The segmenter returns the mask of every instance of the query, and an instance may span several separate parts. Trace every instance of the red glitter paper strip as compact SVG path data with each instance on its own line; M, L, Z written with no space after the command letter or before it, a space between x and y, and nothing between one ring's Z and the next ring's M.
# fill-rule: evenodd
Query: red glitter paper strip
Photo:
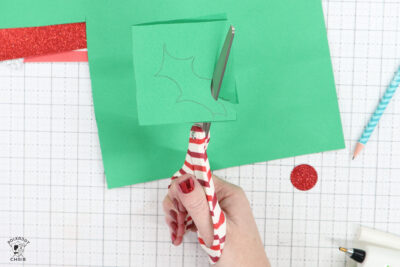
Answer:
M45 62L88 62L88 55L87 51L70 51L68 52L64 52L55 54L40 56L29 57L24 59L24 63Z
M86 48L87 47L86 36L86 23L74 23L72 24L67 24L48 26L24 28L0 29L0 61L5 60L50 54L63 52Z
M318 179L318 175L316 171L313 167L309 165L304 164L302 165L296 166L293 170L291 174L291 181L294 187L300 190L305 191L309 190L313 188L317 182Z

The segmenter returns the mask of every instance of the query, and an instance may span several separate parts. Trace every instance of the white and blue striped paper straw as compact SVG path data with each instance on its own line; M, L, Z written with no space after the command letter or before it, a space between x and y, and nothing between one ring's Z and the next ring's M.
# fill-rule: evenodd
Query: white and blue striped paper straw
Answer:
M389 103L400 84L400 67L397 72L386 91L378 106L376 110L365 129L360 139L359 138L359 143L365 145L368 141L370 137L377 125L382 115L386 109Z

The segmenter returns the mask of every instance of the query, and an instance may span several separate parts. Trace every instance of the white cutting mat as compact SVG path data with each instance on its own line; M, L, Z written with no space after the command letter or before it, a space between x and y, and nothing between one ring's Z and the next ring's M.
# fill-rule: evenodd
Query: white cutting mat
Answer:
M0 65L0 266L11 266L23 264L10 262L11 251L7 241L14 236L22 236L30 241L25 250L26 266L207 266L207 259L197 244L194 234L186 238L182 247L172 247L161 206L169 181L165 180L112 190L106 190L96 125L93 112L88 64L84 63L53 64L37 63L18 66ZM336 250L338 245L350 245L356 230L360 224L400 234L400 92L393 100L361 157L351 162L351 153L356 141L400 62L400 0L323 1L347 147L346 150L293 158L239 167L216 172L220 176L244 188L250 200L265 247L273 266L345 266L347 259ZM292 168L299 163L309 163L317 169L320 177L316 188L306 193L294 190L289 179Z

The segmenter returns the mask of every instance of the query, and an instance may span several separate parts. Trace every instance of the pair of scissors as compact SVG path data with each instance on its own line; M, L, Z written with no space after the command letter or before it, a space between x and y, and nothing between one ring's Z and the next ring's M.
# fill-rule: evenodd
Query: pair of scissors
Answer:
M218 202L215 190L210 167L207 155L207 149L210 139L210 132L211 122L205 122L203 123L197 123L192 126L189 139L189 145L183 167L171 177L171 181L185 174L192 174L202 186L205 192L212 220L214 233L214 239L212 244L209 248L205 243L199 232L197 232L198 236L198 240L201 246L207 253L211 264L215 264L219 259L222 253L225 241L226 231L226 221L224 213L221 209ZM218 101L218 98L231 49L235 31L234 27L230 26L213 74L211 85L211 93L214 99ZM187 230L193 223L192 218L188 215L185 220L185 226Z

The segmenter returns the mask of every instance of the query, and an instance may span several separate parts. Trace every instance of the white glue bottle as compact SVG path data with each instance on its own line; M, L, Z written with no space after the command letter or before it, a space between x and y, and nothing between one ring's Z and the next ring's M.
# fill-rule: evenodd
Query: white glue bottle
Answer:
M400 236L390 234L365 227L361 227L358 236L358 249L352 249L338 248L347 254L352 259L357 262L357 266L362 267L400 267Z

